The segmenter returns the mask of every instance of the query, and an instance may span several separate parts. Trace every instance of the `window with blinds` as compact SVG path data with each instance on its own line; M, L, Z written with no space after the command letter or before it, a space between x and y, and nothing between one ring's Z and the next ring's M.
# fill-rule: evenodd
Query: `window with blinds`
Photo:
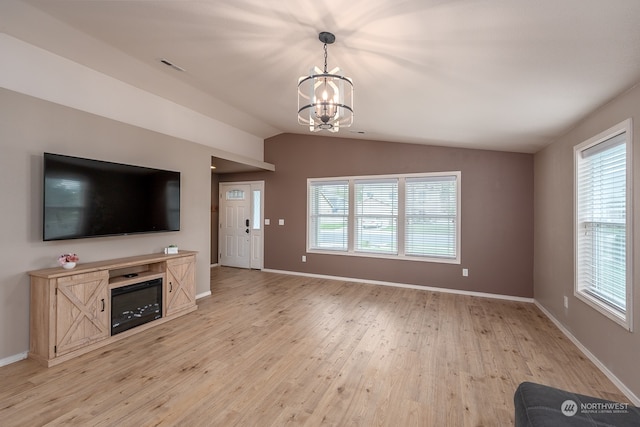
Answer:
M355 189L355 252L363 252L393 254L398 254L398 179L370 179L362 180L358 179L354 181Z
M349 185L347 181L325 181L321 182L311 182L308 186L308 245L309 249L340 251L347 251L348 245Z
M460 186L460 172L414 174L316 179L308 179L308 219L307 228L308 238L307 251L331 251L347 255L370 256L440 262L459 263L460 215L459 208Z
M619 323L626 327L631 328L629 305L631 292L630 279L631 258L630 231L630 192L628 186L630 171L630 132L629 123L625 122L609 130L604 137L600 136L590 140L576 147L575 154L576 165L575 172L576 204L576 296Z
M458 221L457 202L457 184L456 175L444 176L409 178L406 181L405 199L406 199L405 253L410 255L449 258L455 258L457 253L457 225Z

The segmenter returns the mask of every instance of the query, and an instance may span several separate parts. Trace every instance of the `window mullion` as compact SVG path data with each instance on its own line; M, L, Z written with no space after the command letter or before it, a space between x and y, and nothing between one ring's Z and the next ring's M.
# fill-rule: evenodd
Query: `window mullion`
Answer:
M355 225L355 184L353 179L349 179L349 197L348 224L348 247L347 252L352 253L354 252L355 242L355 232L356 234Z
M406 237L405 233L406 221L406 202L405 197L406 179L402 176L398 181L398 197L397 238L397 248L399 256L405 256L405 243Z

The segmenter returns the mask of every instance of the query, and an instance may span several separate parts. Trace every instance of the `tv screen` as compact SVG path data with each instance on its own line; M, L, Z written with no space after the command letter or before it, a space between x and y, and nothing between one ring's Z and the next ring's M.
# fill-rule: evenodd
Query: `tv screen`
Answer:
M44 153L44 183L43 240L58 240L140 233L175 231L180 230L180 173L176 172L48 153Z

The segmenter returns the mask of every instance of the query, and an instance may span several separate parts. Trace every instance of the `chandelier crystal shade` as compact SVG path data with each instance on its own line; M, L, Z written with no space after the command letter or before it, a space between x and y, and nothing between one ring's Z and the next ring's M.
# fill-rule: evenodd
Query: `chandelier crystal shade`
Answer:
M298 84L298 124L309 126L310 131L315 132L322 130L327 130L331 132L338 132L341 127L349 127L353 122L353 84L351 79L343 75L338 67L327 72L327 44L332 44L335 40L335 36L327 32L320 32L319 39L324 45L324 70L314 66L310 71L310 75L300 77Z

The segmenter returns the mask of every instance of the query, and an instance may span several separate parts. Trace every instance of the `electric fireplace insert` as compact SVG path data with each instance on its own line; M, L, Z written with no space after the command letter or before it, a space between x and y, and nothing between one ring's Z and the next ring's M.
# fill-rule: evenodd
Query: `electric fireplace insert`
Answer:
M115 335L135 327L162 317L162 278L157 278L151 280L122 287L112 289L111 294L111 335Z

